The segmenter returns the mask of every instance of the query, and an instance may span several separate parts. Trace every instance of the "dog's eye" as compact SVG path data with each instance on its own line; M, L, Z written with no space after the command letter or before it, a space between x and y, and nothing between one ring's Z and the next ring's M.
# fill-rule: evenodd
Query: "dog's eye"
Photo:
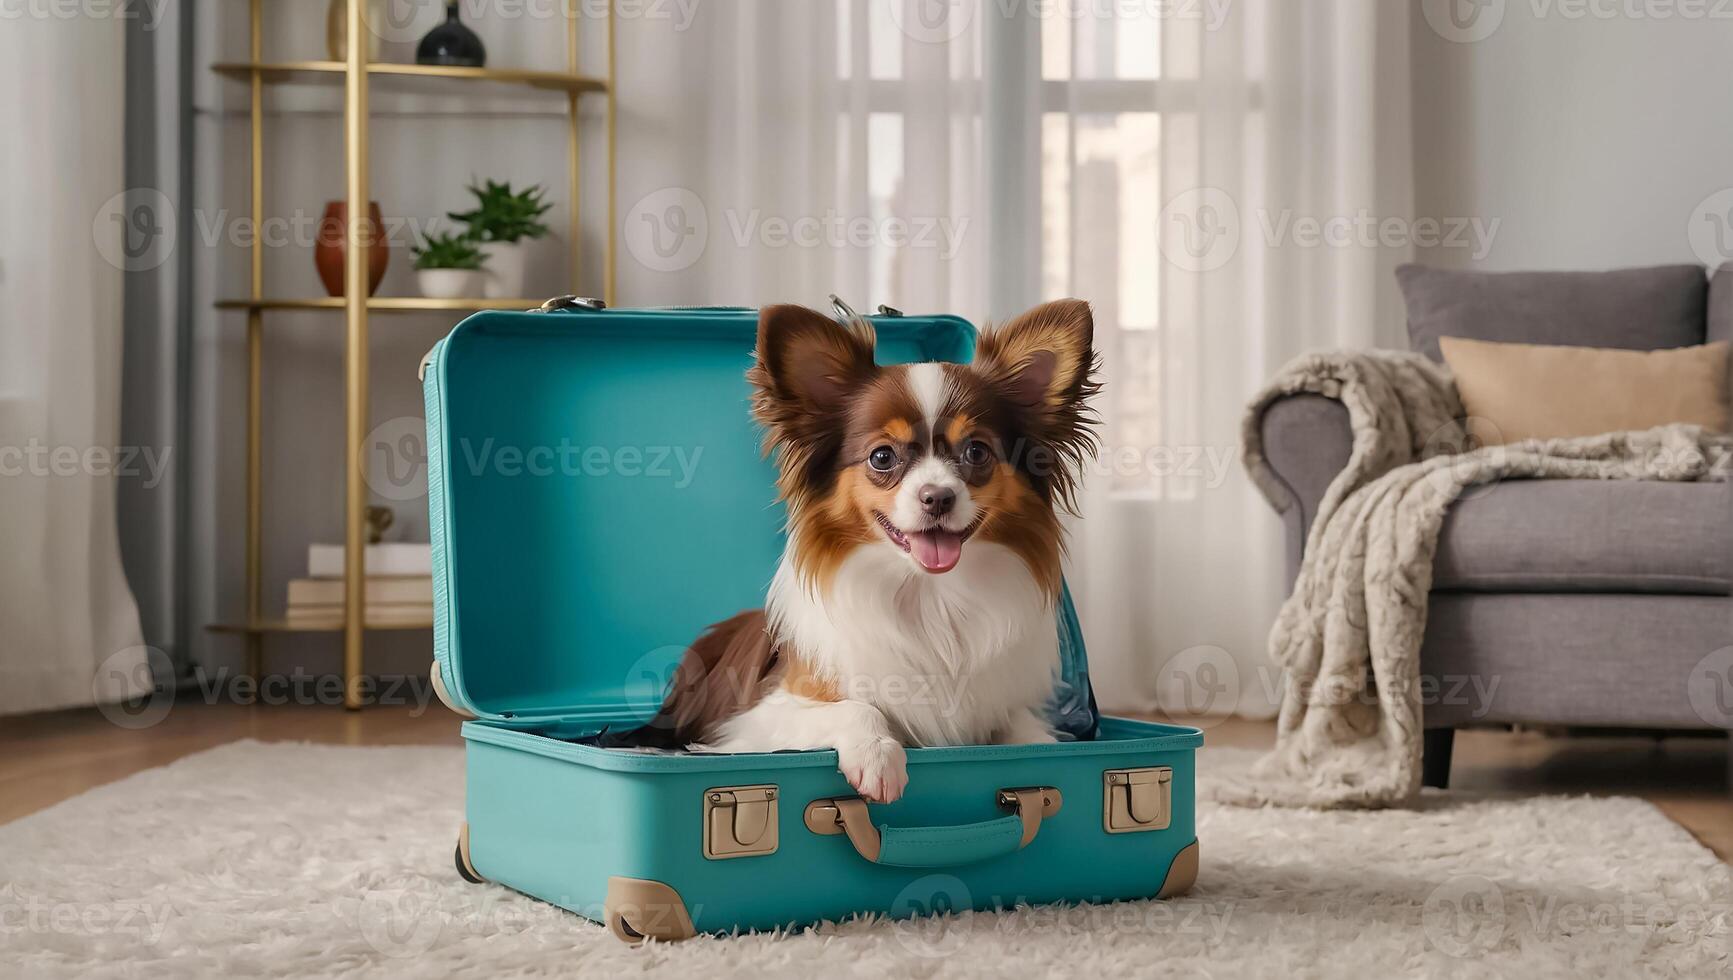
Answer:
M868 459L868 465L873 469L880 472L887 472L892 470L896 467L898 460L895 451L888 446L880 446L870 453Z
M991 450L983 441L975 440L968 443L963 450L962 459L969 466L981 466L987 464L991 459Z

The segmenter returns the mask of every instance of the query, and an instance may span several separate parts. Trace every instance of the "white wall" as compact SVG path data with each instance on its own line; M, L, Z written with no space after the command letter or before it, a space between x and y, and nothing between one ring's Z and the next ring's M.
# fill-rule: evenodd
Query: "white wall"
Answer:
M1717 2L1602 0L1490 0L1469 37L1496 23L1489 37L1464 43L1447 40L1431 25L1448 0L1426 0L1411 23L1415 119L1416 215L1500 220L1490 252L1476 263L1464 248L1422 249L1421 262L1498 270L1529 268L1583 269L1698 261L1687 235L1692 223L1707 230L1698 208L1710 194L1733 186L1733 12ZM1632 8L1652 14L1635 19L1624 12Z

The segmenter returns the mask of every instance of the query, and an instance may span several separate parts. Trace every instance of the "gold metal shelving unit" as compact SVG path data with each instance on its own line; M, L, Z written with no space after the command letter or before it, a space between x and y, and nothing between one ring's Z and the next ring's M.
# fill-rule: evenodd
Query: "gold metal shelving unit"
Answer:
M212 623L208 629L245 636L249 672L260 674L265 634L296 632L341 632L344 646L344 704L352 710L361 707L365 632L374 629L427 629L432 623L371 625L364 622L366 482L362 446L368 422L368 334L370 314L433 311L470 312L486 309L526 309L539 305L540 300L367 296L368 251L362 223L369 207L369 88L372 79L440 79L527 87L564 93L567 99L571 290L581 293L579 107L582 96L597 95L605 100L606 201L603 297L610 306L615 300L615 16L611 2L606 20L606 75L593 77L579 72L579 16L568 8L566 72L368 62L366 43L348 43L346 61L317 60L266 62L263 57L262 0L249 0L249 61L213 64L212 71L250 85L250 212L255 228L263 222L264 87L269 84L333 82L343 84L347 215L345 297L270 297L265 290L262 241L255 235L251 246L248 296L217 301L217 309L245 311L247 323L245 614L239 621ZM345 612L341 620L294 622L264 615L262 608L262 385L264 313L276 310L343 311L345 323ZM365 0L348 0L347 38L362 39L370 32L364 21Z

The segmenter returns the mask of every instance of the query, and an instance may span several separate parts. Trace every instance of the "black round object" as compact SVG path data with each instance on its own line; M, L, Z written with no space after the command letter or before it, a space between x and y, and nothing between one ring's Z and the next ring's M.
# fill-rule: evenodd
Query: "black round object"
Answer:
M447 3L447 18L445 22L429 31L419 43L416 58L417 64L455 66L480 67L485 65L486 54L484 45L478 36L460 21L459 3Z

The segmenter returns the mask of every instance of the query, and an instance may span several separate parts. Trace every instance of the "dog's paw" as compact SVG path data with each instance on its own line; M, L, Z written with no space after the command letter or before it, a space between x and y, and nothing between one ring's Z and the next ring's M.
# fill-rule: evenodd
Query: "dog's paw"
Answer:
M862 797L871 802L886 803L894 802L902 796L907 784L906 754L903 747L892 738L874 737L838 747L840 770L850 784Z

